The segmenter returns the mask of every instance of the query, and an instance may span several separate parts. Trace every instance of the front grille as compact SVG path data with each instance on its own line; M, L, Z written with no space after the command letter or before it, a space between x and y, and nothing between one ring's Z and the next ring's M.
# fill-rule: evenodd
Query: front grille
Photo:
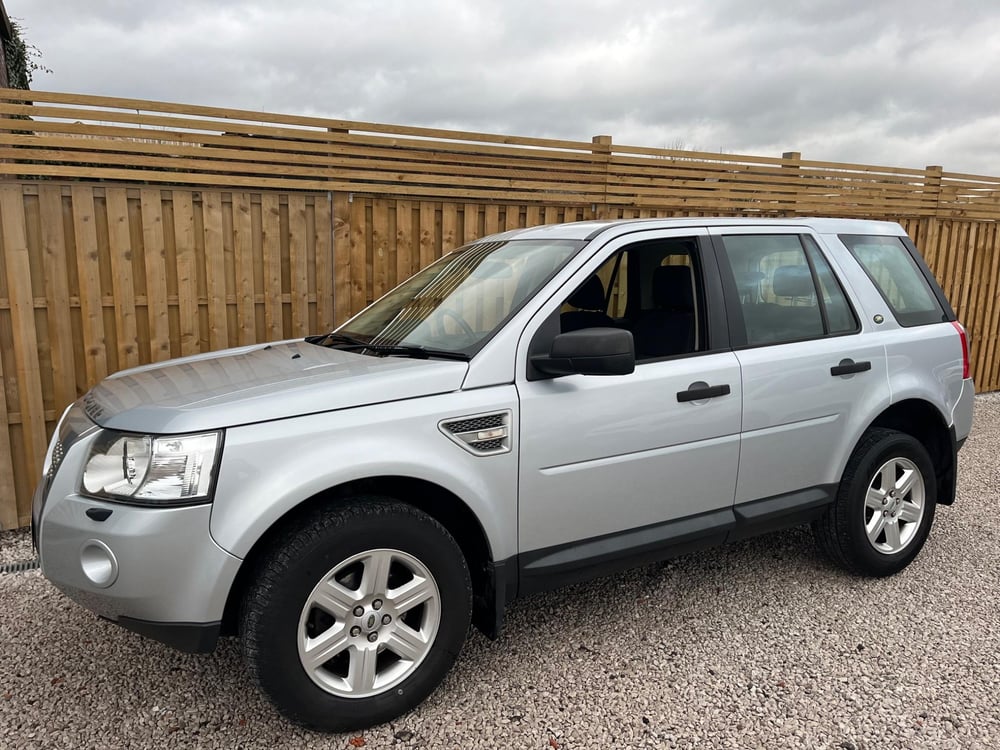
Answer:
M439 425L441 431L459 445L477 456L487 456L509 452L511 448L511 412L507 410L501 412L465 417L453 420L442 421Z

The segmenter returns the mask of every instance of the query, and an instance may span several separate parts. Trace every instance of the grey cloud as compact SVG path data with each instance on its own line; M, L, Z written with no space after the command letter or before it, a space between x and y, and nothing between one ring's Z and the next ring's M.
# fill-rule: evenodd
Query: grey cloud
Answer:
M34 87L378 121L586 140L598 133L611 133L617 142L656 146L683 143L706 150L770 154L799 149L807 158L915 166L942 163L948 170L1000 174L1000 94L1000 6L991 0L889 0L885 2L828 0L795 3L736 0L671 2L590 0L568 3L549 0L471 3L458 0L364 3L238 0L137 3L120 0L6 0L9 14L22 18L53 74L37 76Z

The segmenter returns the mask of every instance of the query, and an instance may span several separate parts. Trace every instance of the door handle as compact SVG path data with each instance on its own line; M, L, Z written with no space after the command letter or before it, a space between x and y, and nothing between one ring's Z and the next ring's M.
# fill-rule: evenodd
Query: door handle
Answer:
M831 367L830 371L832 376L839 376L863 372L871 370L871 361L860 361L856 362L851 359L847 358L840 361L838 365Z
M693 386L684 391L677 392L676 397L678 402L686 402L717 397L729 394L731 391L729 383L715 386Z

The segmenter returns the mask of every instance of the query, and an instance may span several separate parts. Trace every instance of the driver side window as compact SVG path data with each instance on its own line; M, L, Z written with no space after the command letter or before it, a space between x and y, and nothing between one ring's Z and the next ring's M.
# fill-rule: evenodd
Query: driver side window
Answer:
M560 328L562 333L592 327L612 327L628 329L633 335L637 362L691 354L706 349L703 320L703 290L697 259L697 239L692 237L646 241L625 247L605 262L601 268L585 280L566 300L561 309Z

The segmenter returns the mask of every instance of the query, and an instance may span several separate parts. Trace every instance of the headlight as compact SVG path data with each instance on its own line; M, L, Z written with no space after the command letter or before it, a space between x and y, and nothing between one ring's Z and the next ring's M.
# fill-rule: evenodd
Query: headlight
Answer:
M195 435L154 437L105 431L94 443L83 472L82 491L86 494L114 499L127 499L140 503L160 505L188 503L208 499L220 442L220 433L215 432Z

